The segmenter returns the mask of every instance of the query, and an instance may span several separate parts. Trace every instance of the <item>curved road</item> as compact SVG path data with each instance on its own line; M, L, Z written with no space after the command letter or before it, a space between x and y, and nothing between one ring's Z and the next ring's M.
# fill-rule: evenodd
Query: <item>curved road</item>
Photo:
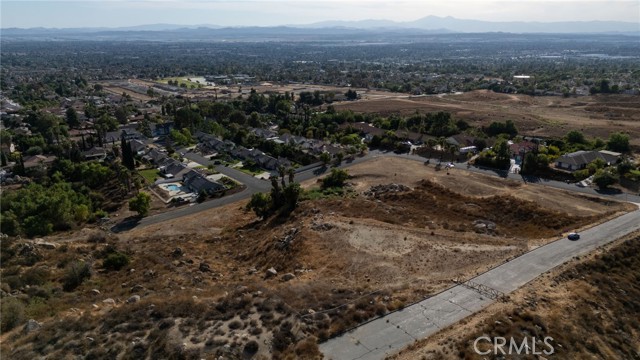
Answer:
M249 198L253 194L257 192L268 192L270 188L270 181L256 178L241 171L221 165L214 166L217 171L244 184L247 188L241 192L218 199L212 200L144 218L137 223L124 221L111 228L113 232L125 231L134 227L142 227L193 214ZM520 175L492 169L483 169L475 167L466 168L466 163L455 163L457 169L481 173L491 176L496 176L521 181L525 180L528 182L591 195L604 196L618 200L640 203L640 196L624 193L604 193L592 188L584 188L562 182L532 177L524 177ZM339 167L346 168L378 157L387 156L400 157L424 163L426 158L414 155L373 150L363 156L357 157L351 161L344 161ZM329 169L317 163L298 169L294 180L301 182L318 177ZM185 152L185 157L205 166L213 165L213 161L192 152ZM430 159L431 164L435 164L438 160Z

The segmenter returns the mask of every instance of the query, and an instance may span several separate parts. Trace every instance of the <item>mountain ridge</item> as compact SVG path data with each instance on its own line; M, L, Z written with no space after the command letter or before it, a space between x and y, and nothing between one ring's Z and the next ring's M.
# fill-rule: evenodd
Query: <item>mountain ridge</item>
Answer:
M427 16L411 21L400 22L384 19L367 19L351 21L339 20L330 20L307 24L292 24L272 26L223 26L212 24L186 25L176 24L150 24L120 27L49 28L42 27L30 28L2 28L2 32L6 34L32 34L41 32L76 33L104 32L147 31L166 31L208 29L233 29L256 28L272 29L277 28L308 29L347 29L370 30L417 30L434 32L480 33L491 32L526 33L640 33L640 23L613 21L602 21L598 20L586 21L540 22L509 21L501 22L466 19L461 19L450 17Z

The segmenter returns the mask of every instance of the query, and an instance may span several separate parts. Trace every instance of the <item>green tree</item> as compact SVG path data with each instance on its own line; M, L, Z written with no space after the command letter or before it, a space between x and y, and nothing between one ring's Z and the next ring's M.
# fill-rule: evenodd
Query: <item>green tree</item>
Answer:
M66 111L66 121L68 126L72 128L78 127L80 124L78 115L76 111L73 107L69 107Z
M322 179L322 189L326 189L334 187L344 187L346 180L350 177L347 171L342 169L334 168L331 169L331 173Z
M622 152L622 153L630 151L629 137L630 136L624 133L619 132L611 134L607 143L607 149L618 152Z
M572 144L582 144L586 143L586 140L583 133L577 130L573 130L566 134L567 141Z
M135 161L133 151L129 142L122 138L121 140L122 162L125 167L130 170L134 170L135 168Z
M121 106L115 110L114 115L117 121L121 124L125 124L128 122L127 115L128 117L128 113L125 107Z
M321 162L322 162L325 167L331 160L331 155L327 152L322 152L319 157Z
M601 189L606 189L610 186L616 183L618 179L617 176L610 171L603 169L599 169L596 173L593 178L593 182Z
M272 208L272 201L271 196L267 193L256 193L252 195L252 196L249 202L246 207L247 210L252 210L259 217L264 218L271 214Z
M129 200L129 210L137 212L140 217L143 217L148 215L150 209L151 197L150 195L144 192L139 192L136 196Z

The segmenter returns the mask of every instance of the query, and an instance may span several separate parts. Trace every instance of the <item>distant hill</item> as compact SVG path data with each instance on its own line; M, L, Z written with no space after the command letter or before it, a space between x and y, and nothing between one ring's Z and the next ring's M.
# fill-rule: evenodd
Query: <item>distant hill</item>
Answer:
M544 22L522 22L518 21L508 22L493 22L477 20L469 20L446 17L428 16L417 20L406 22L396 22L388 20L333 21L325 21L303 26L312 28L335 27L366 29L395 28L431 30L445 29L451 32L471 33L484 32L536 33L636 33L640 33L640 24L629 22L603 21Z
M172 40L189 39L191 35L206 38L212 36L236 37L269 38L275 36L317 36L321 34L335 36L345 35L406 34L484 33L490 32L513 33L553 33L576 34L607 33L634 35L640 35L640 24L627 22L605 21L561 22L494 22L475 20L467 20L447 17L428 16L417 20L406 22L399 22L388 20L326 21L304 25L273 26L267 27L223 27L209 24L197 25L156 24L111 28L104 27L86 28L10 28L2 29L2 37L13 39L21 39L84 38L94 36L113 39L123 37L129 40L151 38Z

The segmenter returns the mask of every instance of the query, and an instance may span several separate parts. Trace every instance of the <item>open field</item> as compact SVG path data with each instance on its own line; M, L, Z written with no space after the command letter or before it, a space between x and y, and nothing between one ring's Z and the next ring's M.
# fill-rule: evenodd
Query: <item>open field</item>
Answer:
M362 94L362 100L335 104L336 109L348 109L358 112L388 114L398 113L408 115L418 112L450 111L456 118L463 119L473 126L479 127L486 126L495 121L513 120L521 134L537 136L564 136L569 130L579 129L589 136L596 136L606 139L611 132L624 131L630 134L632 145L640 146L640 104L638 96L626 95L604 95L566 98L545 96L535 97L524 95L501 94L488 91L475 91L467 93L430 96L408 96L404 94Z
M640 270L640 233L635 232L589 255L572 261L546 274L512 294L507 302L498 302L457 324L451 326L426 339L418 341L390 359L401 360L423 359L427 360L499 358L495 355L481 356L474 351L473 342L480 336L515 338L520 345L526 336L531 344L531 337L542 339L547 336L552 337L553 355L543 355L547 358L578 359L637 359L640 341L639 304L640 292L637 285L637 277ZM531 348L528 356L523 355L517 358L528 359L539 359L538 355L531 355ZM487 343L480 342L479 351L488 350ZM537 344L538 351L549 350L542 344Z
M76 352L132 356L140 352L154 357L191 356L208 359L223 356L239 359L250 342L258 342L257 354L266 358L318 358L316 338L324 339L368 319L399 308L450 286L453 278L469 278L574 229L609 218L629 209L627 205L455 170L449 174L407 159L384 157L349 167L355 196L347 198L324 198L304 202L287 218L271 218L261 222L244 209L245 201L115 235L89 230L45 238L59 246L55 249L35 247L38 261L28 264L24 241L2 242L13 251L13 256L3 260L3 278L9 272L14 279L5 291L18 290L32 269L45 269L44 281L31 287L47 294L48 300L27 306L26 313L45 324L40 332L25 336L19 330L2 335L2 351L24 360L45 353L57 356ZM80 259L92 267L93 275L73 291L57 291L70 263ZM104 269L105 256L115 251L128 255L130 263L118 271ZM370 193L372 185L403 184L399 191L386 191L387 185ZM64 329L53 316L66 319ZM126 302L133 294L141 297L136 302ZM268 274L272 267L278 274Z
M148 101L152 99L150 96L129 90L121 87L113 86L106 86L104 87L105 91L118 95L122 95L124 93L129 95L132 99L140 101Z

